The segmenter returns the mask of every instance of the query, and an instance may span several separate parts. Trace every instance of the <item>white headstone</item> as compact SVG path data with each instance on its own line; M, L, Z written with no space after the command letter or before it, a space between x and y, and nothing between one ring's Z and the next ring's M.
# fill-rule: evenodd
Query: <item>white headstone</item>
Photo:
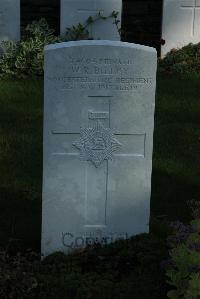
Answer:
M89 16L96 18L99 12L104 16L110 16L113 11L119 12L118 18L121 22L122 0L65 0L61 0L61 34L65 33L66 29L71 27L80 23L84 25ZM93 39L97 39L120 40L120 36L116 27L113 23L113 18L109 18L106 20L99 20L97 21L87 28L90 34ZM119 28L121 25L119 23Z
M161 51L163 57L167 53L174 48L181 48L189 43L196 43L200 42L200 0L164 0L163 9L163 18L162 33L162 37L166 42Z
M0 0L0 44L4 41L11 40L17 42L20 38L20 0Z
M45 256L56 251L68 252L92 242L108 243L120 238L125 238L139 233L148 232L150 204L153 138L155 94L157 55L153 48L127 43L107 41L78 41L47 46L45 50L45 92L44 115L44 155L42 252Z

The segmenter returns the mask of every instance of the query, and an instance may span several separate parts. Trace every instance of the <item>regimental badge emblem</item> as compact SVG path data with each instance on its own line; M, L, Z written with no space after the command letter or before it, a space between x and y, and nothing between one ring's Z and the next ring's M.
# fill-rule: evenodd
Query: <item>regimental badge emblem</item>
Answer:
M100 121L96 122L92 128L81 128L80 133L80 139L73 143L74 146L80 150L80 154L81 158L85 161L90 161L96 166L94 167L99 167L104 160L112 160L113 156L113 152L117 150L122 145L115 137L111 129L109 128L104 127Z

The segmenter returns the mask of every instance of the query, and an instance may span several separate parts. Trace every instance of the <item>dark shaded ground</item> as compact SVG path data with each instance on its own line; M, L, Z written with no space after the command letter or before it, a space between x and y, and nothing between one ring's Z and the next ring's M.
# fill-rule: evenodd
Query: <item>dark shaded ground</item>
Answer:
M152 235L143 234L125 241L119 241L103 248L88 248L67 256L61 253L56 253L49 256L41 262L34 253L30 252L24 255L17 254L16 256L10 255L6 252L0 251L0 299L67 299L123 299L166 299L167 288L165 282L164 272L160 266L160 261L167 257L166 243L163 240Z
M199 166L200 140L200 97L199 90L200 78L196 76L191 76L183 79L176 77L161 76L158 80L156 104L154 144L153 174L152 179L151 216L166 215L166 219L171 220L180 220L185 221L190 218L187 205L187 201L193 199L199 200L200 190L200 170Z

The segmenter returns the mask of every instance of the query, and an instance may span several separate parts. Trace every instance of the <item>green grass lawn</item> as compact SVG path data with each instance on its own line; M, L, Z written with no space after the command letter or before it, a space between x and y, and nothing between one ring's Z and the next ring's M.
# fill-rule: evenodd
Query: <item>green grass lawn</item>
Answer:
M199 200L200 190L200 169L199 165L200 159L200 95L199 91L200 77L192 76L182 79L178 77L163 77L158 77L156 104L155 122L154 145L153 173L152 180L152 189L151 206L152 216L165 215L168 220L179 220L186 221L191 217L187 206L187 201L193 199Z
M41 204L42 176L42 118L43 96L43 80L32 81L25 80L21 81L0 81L0 246L23 246L39 250L40 246ZM200 176L199 158L200 132L200 100L199 89L200 79L196 77L190 77L183 79L176 77L160 77L158 79L157 90L155 124L154 147L151 208L152 223L158 223L159 219L170 220L188 220L189 214L186 202L191 199L198 199L200 188L199 180ZM152 229L157 229L155 225L152 224Z
M21 246L32 247L39 250L41 217L41 201L42 179L42 116L43 94L43 81L29 81L25 80L20 82L11 81L7 82L0 81L0 176L0 244L6 246Z

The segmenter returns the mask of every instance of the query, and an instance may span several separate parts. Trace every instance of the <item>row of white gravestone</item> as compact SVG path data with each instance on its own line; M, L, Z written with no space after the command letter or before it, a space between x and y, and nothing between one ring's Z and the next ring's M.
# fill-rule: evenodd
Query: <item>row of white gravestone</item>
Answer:
M189 43L196 43L200 42L200 0L163 0L163 4L162 37L165 41L165 45L161 49L162 57L173 48L181 48ZM106 16L110 15L113 10L119 12L119 20L121 20L122 0L109 0L111 1L103 0L61 0L61 32L65 31L66 27L70 27L79 22L84 22L90 15L94 16L99 12ZM105 22L99 21L90 28L91 34L96 39L102 39L121 40L115 26L113 26L112 19L109 19ZM67 15L68 11L71 13Z
M122 0L79 0L61 0L61 34L65 33L66 29L80 23L85 24L87 19L91 16L96 19L99 13L103 16L108 17L106 20L97 20L91 25L87 28L91 36L95 39L120 40L120 35L116 27L113 23L113 18L109 17L112 13L114 11L118 12L118 20L121 21ZM0 42L8 40L18 41L20 38L20 0L0 0Z
M165 45L161 49L162 57L173 48L180 48L190 42L195 43L200 42L200 0L163 0L163 12L162 33L162 37L165 41ZM109 16L114 11L119 12L118 19L121 20L122 6L122 0L61 0L61 33L64 33L67 27L70 27L79 23L84 23L89 16L96 17L100 11L100 13L105 16ZM0 0L0 44L1 41L10 39L16 41L20 39L20 0ZM113 22L113 18L109 18L106 20L99 20L90 26L88 28L91 36L96 39L121 40L117 29Z
M173 48L181 48L189 43L196 43L200 42L200 0L164 0L163 5L163 18L162 33L162 37L165 41L165 45L161 49L163 56Z
M20 0L0 0L0 42L9 40L18 41L20 38Z

